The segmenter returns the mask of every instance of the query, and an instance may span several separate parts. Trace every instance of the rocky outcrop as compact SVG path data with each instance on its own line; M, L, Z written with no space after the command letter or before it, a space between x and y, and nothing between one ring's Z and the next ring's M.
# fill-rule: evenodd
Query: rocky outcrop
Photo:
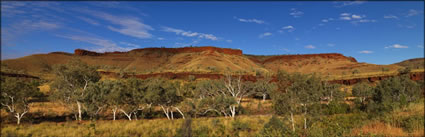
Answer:
M99 53L91 51L80 49L76 49L74 52L75 55L82 56L99 56L103 54L101 53Z
M193 47L173 48L148 48L136 49L129 51L130 52L156 52L154 51L173 53L183 53L202 52L206 51L209 52L215 52L232 55L241 55L243 54L241 50L237 49L224 48L220 48L209 46L205 46L207 47ZM81 49L76 49L74 53L75 55L84 56L97 56L115 54L122 54L129 53L127 52L111 52L99 53L91 51L89 51Z
M38 77L25 74L21 74L11 73L0 72L0 74L1 76L10 77L26 78L39 79L41 78Z
M242 51L237 49L223 48L219 48L210 46L206 46L204 47L192 47L174 48L149 48L137 49L130 51L133 52L151 51L160 51L172 53L185 53L198 52L202 52L206 51L224 53L222 54L237 55L242 55Z
M386 76L382 76L370 77L360 78L350 79L340 80L336 80L328 81L331 83L335 83L347 85L353 85L360 82L374 82L386 79L392 77L394 77L394 75L390 75ZM417 81L418 80L424 80L424 72L411 72L409 75L411 80Z
M273 56L264 60L265 61L261 61L262 63L263 64L268 62L272 62L278 60L296 60L294 59L300 60L312 58L318 57L326 59L343 59L348 60L352 62L357 62L357 60L355 58L351 57L347 57L341 54L337 53L325 53L323 54L312 54L294 55L285 55ZM261 62L258 60L253 60L253 61L257 62Z

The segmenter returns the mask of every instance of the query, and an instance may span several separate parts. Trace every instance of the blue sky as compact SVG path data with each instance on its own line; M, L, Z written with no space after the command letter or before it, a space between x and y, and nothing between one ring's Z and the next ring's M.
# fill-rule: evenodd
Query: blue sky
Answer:
M2 59L15 58L33 54L61 51L73 53L74 49L81 48L99 52L112 51L127 51L135 48L160 47L205 46L211 45L219 47L241 49L246 54L266 55L287 54L338 53L354 57L360 62L379 64L389 64L412 58L424 57L424 2L335 2L329 1L311 2L222 2L215 2L2 2L1 11L1 37Z

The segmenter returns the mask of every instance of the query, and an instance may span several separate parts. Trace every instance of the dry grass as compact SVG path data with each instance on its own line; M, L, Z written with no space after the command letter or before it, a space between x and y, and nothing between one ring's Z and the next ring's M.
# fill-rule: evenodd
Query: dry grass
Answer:
M388 124L387 124L380 122L372 122L370 123L365 125L359 129L356 129L352 131L352 134L356 136L365 135L372 135L389 136L407 136L408 134L404 132L402 128L399 128L393 127Z
M7 125L1 130L1 134L6 136L10 135L25 136L33 135L32 136L94 136L174 136L184 120L182 119L173 120L159 119L153 120L146 120L128 121L124 120L110 121L101 121L91 122L87 121L80 124L76 122L55 123L49 122L44 122L40 124L33 125L27 124L23 124L18 129L16 125ZM206 133L211 136L219 136L225 134L229 135L234 133L232 129L232 124L233 119L219 117L221 118L201 118L193 119L192 126L192 132L202 132L203 128L207 129ZM240 136L251 136L257 134L260 130L265 122L271 117L268 116L239 116L238 119L245 123L249 123L249 129L235 133ZM217 127L214 123L221 125L225 128Z

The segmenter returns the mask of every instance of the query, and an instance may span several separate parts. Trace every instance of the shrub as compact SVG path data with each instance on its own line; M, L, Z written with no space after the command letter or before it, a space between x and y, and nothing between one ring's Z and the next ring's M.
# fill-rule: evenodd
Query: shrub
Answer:
M249 127L249 123L243 122L238 119L234 120L231 124L232 126L232 130L235 131L247 131L251 130L250 125Z
M409 132L412 132L417 129L421 129L421 126L423 130L423 128L425 123L424 118L423 116L417 115L415 116L411 116L404 119L401 125L402 125L403 129L404 129Z
M350 106L348 104L344 103L340 103L332 101L333 102L331 102L327 105L327 109L325 110L325 114L331 115L336 114L341 114L346 113L350 110Z
M287 136L293 134L287 129L285 129L285 125L278 117L274 116L272 116L268 122L263 126L263 128L257 136L262 137L276 137Z

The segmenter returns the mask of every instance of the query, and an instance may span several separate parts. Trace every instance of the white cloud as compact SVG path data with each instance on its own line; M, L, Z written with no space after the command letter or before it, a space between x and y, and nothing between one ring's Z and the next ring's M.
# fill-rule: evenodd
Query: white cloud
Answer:
M232 43L232 40L226 40L226 42L231 43Z
M359 20L359 22L363 23L370 22L376 22L376 20L362 19L363 20Z
M373 51L365 50L361 51L358 53L365 54L369 54L373 53Z
M366 15L361 15L349 13L341 13L339 19L342 20L349 21L353 24L362 23L373 22L377 22L376 20L372 19L365 19L366 17Z
M340 17L341 20L351 20L351 18L349 17L344 16L346 17Z
M393 44L393 45L385 47L386 48L408 48L408 46L397 44Z
M14 42L22 40L19 38L23 35L33 32L44 31L48 31L58 29L62 27L60 23L43 20L37 20L33 19L35 20L22 20L19 22L14 23L6 25L1 26L1 44L2 46L6 45L10 46L15 45Z
M289 26L285 26L281 28L282 29L278 31L281 32L281 33L285 31L290 32L291 32L295 31L295 27L291 26L293 25L287 25Z
M323 19L322 22L329 22L329 20L325 19Z
M423 45L419 45L416 47L420 48L424 48L424 46Z
M140 45L135 44L126 42L120 42L120 44L127 45L129 47L136 48L140 48Z
M165 40L165 38L159 37L159 38L156 39L160 40Z
M306 46L305 47L305 48L310 49L315 49L316 47L312 45L308 45Z
M273 34L269 32L265 32L265 33L259 35L259 38L268 37L266 36L271 36Z
M353 14L351 17L354 19L361 19L362 17L363 16Z
M385 15L384 18L387 19L398 19L398 17L394 15Z
M161 27L164 29L161 31L169 32L173 32L177 34L178 35L186 36L187 37L195 37L207 39L212 40L218 40L218 38L212 34L201 33L197 32L186 31L179 29L177 29L169 27Z
M78 18L92 25L98 26L100 24L98 22L92 19L80 16Z
M418 15L422 13L423 13L423 11L413 10L415 9L410 9L407 14L406 17L409 17Z
M326 44L330 47L334 47L336 45L332 43L330 43Z
M301 11L296 10L298 9L292 8L291 11L292 12L288 14L292 16L295 18L301 17L304 13Z
M280 49L286 52L289 52L292 51L286 48L282 48Z
M365 1L351 1L349 2L333 2L336 4L335 7L339 8L347 6L359 5L365 3Z
M81 10L81 12L84 12L93 16L110 22L111 23L119 26L119 28L118 28L111 26L107 26L107 28L111 30L122 34L125 35L142 39L151 38L152 36L153 35L148 32L155 29L148 25L143 23L140 19L136 17L126 16L117 16L109 14L102 12L87 10Z
M352 14L350 13L341 13L340 16L350 16Z
M128 51L139 47L138 45L130 43L123 42L121 43L130 47L123 47L119 46L114 42L106 39L100 38L92 37L77 35L58 35L56 36L60 37L73 40L92 44L97 46L99 47L93 48L88 48L88 50L90 50L98 52L103 52L122 51Z
M174 46L172 47L184 47L196 45L200 43L200 40L192 40L192 42L186 43L184 43L176 42Z
M234 17L234 19L236 19L241 22L254 23L261 24L265 24L265 21L257 19L245 19Z

